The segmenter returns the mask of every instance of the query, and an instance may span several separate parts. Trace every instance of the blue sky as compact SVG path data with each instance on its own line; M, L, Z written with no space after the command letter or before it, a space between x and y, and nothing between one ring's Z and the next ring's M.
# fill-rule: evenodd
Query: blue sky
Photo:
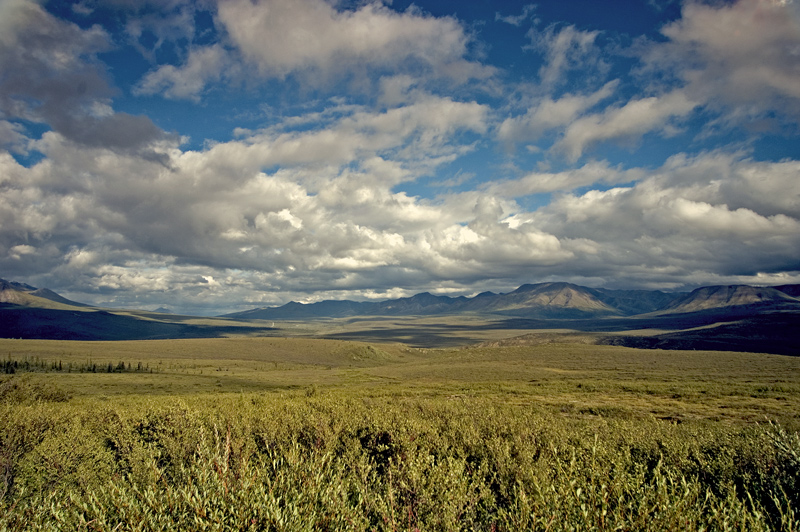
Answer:
M215 314L294 301L385 299L426 291L455 295L508 290L527 282L563 280L591 286L683 290L702 285L742 283L768 285L800 283L800 5L792 0L571 2L252 0L106 0L64 1L0 0L0 277L48 287L79 301L115 307L168 308L184 313Z

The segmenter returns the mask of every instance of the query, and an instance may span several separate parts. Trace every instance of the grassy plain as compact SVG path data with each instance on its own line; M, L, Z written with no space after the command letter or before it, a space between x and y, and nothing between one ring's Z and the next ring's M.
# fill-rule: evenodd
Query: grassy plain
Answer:
M691 418L737 422L757 422L769 419L792 425L800 422L800 357L715 351L671 351L563 343L526 346L431 349L410 348L402 344L373 344L349 341L294 338L225 338L108 342L73 342L42 340L0 340L0 360L37 361L47 369L60 362L62 370L36 372L36 380L63 388L77 398L109 399L124 396L155 395L182 395L304 390L311 386L350 393L488 396L522 405L534 405L566 413L614 412L619 416L649 416L678 421ZM132 370L107 372L108 365L116 366L121 362ZM98 367L95 372L79 371L77 367L92 363ZM67 372L69 364L77 369Z
M236 338L103 342L0 340L0 362L16 362L17 373L0 379L0 530L797 530L800 513L800 358L752 353L645 350L564 342L512 346L424 349L399 344L299 338Z

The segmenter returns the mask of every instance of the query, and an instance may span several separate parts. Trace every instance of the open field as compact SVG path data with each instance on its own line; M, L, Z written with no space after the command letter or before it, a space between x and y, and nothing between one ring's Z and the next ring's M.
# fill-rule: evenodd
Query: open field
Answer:
M301 338L234 338L104 342L0 340L0 363L16 372L0 379L0 530L616 530L706 529L711 530L796 530L800 513L800 358L752 353L645 350L570 342L561 334L557 342L422 350L401 344Z
M294 338L230 338L113 342L72 342L37 340L0 340L0 361L37 362L47 371L36 371L35 379L64 388L76 398L112 398L121 396L259 392L304 389L310 386L362 393L399 394L456 394L496 396L502 401L550 407L558 411L615 412L619 415L648 416L677 420L688 418L756 422L772 419L791 424L800 421L800 358L775 355L710 351L666 351L565 343L550 343L528 346L420 349L397 344ZM96 365L95 372L84 369L89 363ZM126 364L126 371L115 370L120 363ZM51 369L60 363L61 371Z

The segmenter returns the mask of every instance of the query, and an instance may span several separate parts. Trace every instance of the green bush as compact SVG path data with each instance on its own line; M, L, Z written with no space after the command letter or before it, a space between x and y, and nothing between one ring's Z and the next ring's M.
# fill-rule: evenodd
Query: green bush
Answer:
M574 419L479 399L377 397L299 392L290 396L244 395L180 401L165 399L110 408L99 403L6 405L0 409L0 472L7 476L0 488L0 530L497 530L797 530L800 437L774 425L743 427L701 423L676 425L656 420Z
M41 401L52 402L64 402L70 400L70 395L58 386L51 382L44 381L32 374L18 375L0 380L0 403L15 404L28 404Z

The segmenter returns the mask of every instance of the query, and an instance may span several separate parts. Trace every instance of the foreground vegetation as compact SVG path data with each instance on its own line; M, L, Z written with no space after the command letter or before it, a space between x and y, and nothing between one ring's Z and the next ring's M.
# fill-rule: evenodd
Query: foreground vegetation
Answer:
M569 345L429 351L343 342L242 339L153 343L0 342L5 358L28 370L0 377L0 530L797 530L800 525L800 359L739 353L641 351L615 347ZM138 363L158 371L137 372Z

